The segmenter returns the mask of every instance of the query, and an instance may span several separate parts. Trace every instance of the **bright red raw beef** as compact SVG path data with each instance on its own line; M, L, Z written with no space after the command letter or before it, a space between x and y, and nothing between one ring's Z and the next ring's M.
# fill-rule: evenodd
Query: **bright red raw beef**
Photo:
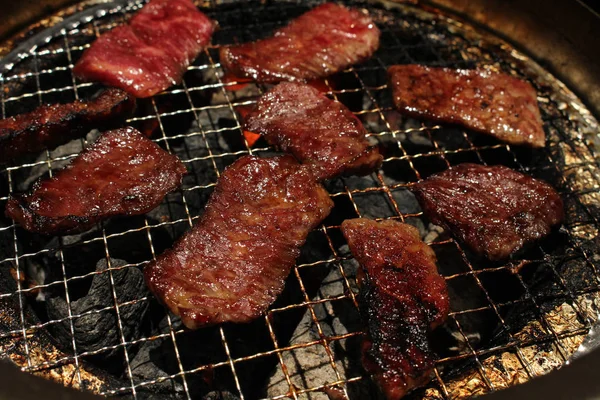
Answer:
M197 9L190 0L153 0L132 17L128 25L120 26L100 36L82 56L74 68L74 72L77 77L91 81L98 81L107 85L121 88L139 98L150 97L181 81L183 75L189 65L209 42L216 24Z

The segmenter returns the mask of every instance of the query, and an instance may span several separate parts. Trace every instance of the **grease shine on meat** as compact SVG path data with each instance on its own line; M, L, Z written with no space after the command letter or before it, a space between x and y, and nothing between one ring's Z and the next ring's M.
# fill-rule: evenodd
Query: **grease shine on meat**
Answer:
M424 118L442 122L455 123L492 136L507 143L540 148L545 146L545 137L535 89L528 83L504 73L496 73L484 70L454 70L446 68L435 68L418 65L397 65L389 68L388 73L395 105L400 111L418 118Z
M435 255L432 249L421 241L418 230L412 226L391 220L379 222L361 218L343 221L342 230L353 255L362 267L358 277L360 286L359 303L361 314L367 325L368 336L362 343L362 359L365 370L375 378L388 400L398 400L411 390L430 381L436 358L428 342L428 333L444 322L449 312L449 301L445 280L438 274Z
M270 144L291 153L304 164L310 165L318 179L329 179L341 174L353 174L366 175L381 166L382 157L376 148L370 145L366 139L367 132L358 118L341 103L331 100L313 87L303 84L285 82L276 86L260 98L255 108L246 118L246 130L262 134Z
M246 156L239 159L223 172L199 222L170 249L145 268L146 282L154 294L191 329L224 322L247 322L263 314L283 289L285 280L293 266L308 235L329 213L333 204L328 194L308 170L297 163L292 156L287 155L268 159Z
M564 217L563 203L559 195L550 185L502 166L487 166L465 163L453 167L416 184L412 188L427 217L434 223L443 226L477 253L481 254L494 261L505 259L517 252L527 244L547 235L553 226L561 223Z
M127 25L117 27L99 37L84 53L73 70L76 76L85 80L102 82L107 85L122 88L138 98L150 97L181 81L183 75L189 65L209 42L216 24L197 9L190 0L152 0L133 16Z
M307 12L294 20L288 25L276 31L272 37L254 42L225 47L220 50L220 62L228 73L240 78L251 78L261 82L298 81L306 81L328 76L369 58L379 47L380 32L369 16L357 10L349 9L333 3L325 3Z
M0 120L0 162L6 162L30 153L37 153L45 149L53 149L74 139L82 137L94 128L103 129L116 125L132 114L135 107L135 99L125 92L118 89L111 88L103 91L94 99L86 101L78 100L74 102L65 104L43 105L28 113Z
M58 172L51 178L37 181L29 193L13 195L9 198L5 213L28 231L46 234L63 234L84 231L100 221L116 215L131 215L144 214L158 205L167 193L176 189L180 184L186 168L176 156L170 154L132 128L124 128L104 133L66 167Z

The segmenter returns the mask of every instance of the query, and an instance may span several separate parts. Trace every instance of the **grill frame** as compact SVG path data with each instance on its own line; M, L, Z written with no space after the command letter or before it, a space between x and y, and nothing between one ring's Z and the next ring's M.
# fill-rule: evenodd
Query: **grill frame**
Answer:
M333 343L360 335L360 332L353 332L345 335L331 336L326 335L315 313L314 308L326 303L346 299L357 305L350 278L346 276L344 262L348 261L348 256L339 253L328 232L337 229L337 225L320 227L321 232L325 235L332 254L331 258L314 263L299 264L295 267L293 275L298 281L305 297L304 302L271 309L265 318L265 322L274 345L274 350L240 358L232 357L227 339L227 330L221 326L218 330L226 357L222 362L187 371L183 366L178 352L177 337L186 333L181 329L176 329L171 318L167 316L169 331L163 335L128 342L123 335L122 323L119 313L120 307L125 307L130 304L119 304L115 290L113 273L120 268L136 268L142 265L133 263L124 267L108 269L112 290L114 309L117 315L118 327L120 333L121 345L124 349L141 341L171 338L181 371L166 378L158 378L155 382L134 383L128 359L128 352L124 351L128 369L127 373L130 386L104 394L114 394L131 391L135 398L137 388L148 386L163 380L180 378L185 391L189 395L186 377L205 370L227 367L231 369L237 391L242 391L236 372L236 364L259 357L276 356L290 387L290 392L273 398L284 398L288 394L293 398L297 398L306 393L312 393L325 389L319 386L296 389L292 383L292 379L286 372L286 367L282 354L287 351L314 346L322 346L326 352L328 360L339 380L327 383L327 387L343 386L364 379L363 375L343 380L338 370L339 366L330 346ZM390 130L384 134L394 136L403 155L386 158L385 162L406 161L414 170L416 178L420 177L419 170L413 166L413 160L423 157L441 157L449 165L446 156L452 155L452 151L441 150L441 146L434 138L436 132L442 129L439 125L422 125L402 130L393 129L384 112L390 111L376 103L378 95L374 93L386 87L371 87L362 80L360 67L348 69L345 73L352 75L361 83L358 91L363 91L375 105L373 110L358 112L359 117L374 110ZM81 370L86 368L80 365L80 360L91 354L78 354L74 338L73 343L74 356L68 356L54 360L47 364L36 365L35 358L32 362L29 336L31 328L44 329L50 322L36 325L26 324L25 295L35 290L44 289L49 285L38 285L31 288L24 288L20 278L25 275L20 260L43 254L46 250L32 254L19 254L17 229L11 225L0 230L4 231L12 230L14 250L17 255L14 259L3 259L0 263L5 264L12 261L15 265L18 297L20 312L18 317L22 325L22 329L3 333L0 338L4 339L19 334L23 339L26 363L22 370L33 371L41 369L48 369L53 366L72 363L75 365L75 378L81 387ZM549 101L567 101L570 106L581 113L575 120L578 125L578 134L587 129L597 133L597 125L594 119L571 92L526 57L501 42L445 17L438 15L439 20L458 30L463 29L466 33L486 42L485 46L499 46L499 52L509 52L520 68L530 68L524 72L534 75L545 83L550 82L554 89L559 88L561 92L553 93L557 97ZM314 342L293 346L281 346L278 342L276 332L272 323L272 315L299 307L305 307L312 317L320 339ZM303 286L302 269L331 263L338 269L348 293L336 298L315 300L310 298ZM405 189L409 184L399 186L387 185L385 177L379 173L376 178L382 186L368 189L352 189L350 185L344 184L345 190L331 194L335 198L346 196L352 203L357 215L361 215L360 208L354 200L355 196L378 192L388 198L397 214L395 218L401 220L421 217L420 213L402 213L393 195L396 189ZM465 275L473 276L478 286L486 295L492 310L502 320L499 308L507 305L493 303L487 290L478 278L479 274L509 268L505 266L483 269L478 269L471 264L469 256L451 239L435 242L434 246L455 245L469 268ZM226 83L218 76L216 83L204 86L199 90L219 89L226 101L217 108L228 108L237 126L233 130L239 130L240 122L235 111L236 107L252 104L250 100L238 100L234 94L226 90L226 86L234 86L236 82ZM427 155L407 153L397 137L403 135L425 133L436 148ZM579 318L587 322L583 326L565 334L552 331L552 324L546 322L556 343L560 343L563 336L583 336L593 322L577 301L578 294L565 290L566 297L570 297L573 304L579 304L574 309ZM18 101L27 97L37 97L40 103L48 95L55 92L43 90L40 78L46 72L38 69L32 73L38 89L29 96L23 96L12 99L7 99L4 91L6 83L11 81L10 76L2 75L2 117L6 112L6 101ZM220 172L218 164L219 159L243 154L266 153L268 148L252 148L245 142L246 150L227 154L215 154L208 148L208 157L183 160L188 164L198 161L210 161L215 171L215 177L219 176ZM505 149L513 158L521 171L531 172L528 168L521 164L518 156L509 145L499 144L488 146L475 146L471 140L472 136L463 131L464 138L471 146L463 151L477 152L480 162L484 160L480 152ZM146 226L137 230L147 234L152 257L156 256L152 242L151 230L165 226L181 223L190 225L197 215L190 215L185 196L181 196L188 215L185 220L171 221L150 226L146 219ZM159 125L160 137L155 140L172 152L169 142L175 137L164 130L161 119L169 116L161 112L153 98L152 103L155 115L147 119L157 118ZM482 379L491 391L495 389L481 360L488 353L472 348L467 356L473 358ZM64 280L58 283L54 282L50 285L64 284L67 303L69 303L68 286L71 281L82 277L68 278L64 258L63 250L69 247L61 243L58 249ZM573 167L588 169L598 183L597 165L591 145L586 143L579 151L590 151L591 162ZM120 235L107 233L103 226L101 235L92 240L101 242L106 250L106 258L110 261L109 241ZM56 158L48 151L46 160L39 161L36 165L47 165L50 172L54 163L73 157L73 154ZM69 64L68 71L72 65L71 47L69 43L69 31L80 28L73 27L58 34L62 35ZM190 70L207 68L218 69L214 59L215 47L211 48L203 53L212 65L205 66L194 65ZM206 139L206 135L218 135L231 130L218 127L214 123L212 129L200 128L200 132L196 133ZM184 84L183 89L170 89L166 92L172 94L178 90L188 98L189 102L193 105L191 94L197 87L188 87ZM449 394L440 371L436 368L436 378L441 394L448 398ZM69 91L73 90L75 98L79 97L78 91L93 85L77 83L73 77L73 86L62 89ZM466 333L462 330L457 318L463 311L451 313L451 317L466 342L470 347L470 341ZM9 185L12 185L12 172L22 168L30 168L34 164L5 168ZM186 187L181 191L208 190L214 186L214 182L209 184ZM191 107L196 120L199 121L198 113L215 109L211 105L204 107ZM518 356L530 378L536 374L526 368L527 362L526 357L517 351ZM561 276L555 267L553 258L548 256L551 273L561 280ZM335 90L329 85L330 94L334 97L348 93L348 90ZM545 319L543 311L535 301L535 296L528 293L543 320ZM590 211L588 213L595 227L599 228L598 216ZM530 285L518 274L516 275L527 292ZM558 345L557 349L564 361L568 360L568 355ZM454 357L452 359L444 358L439 361L440 365L461 359ZM73 330L73 319L82 316L73 316L69 307L69 321ZM34 59L45 55L35 50L30 56ZM498 346L492 349L484 349L491 353L499 352L503 349ZM593 261L586 260L594 270L594 275L599 279ZM394 8L411 7L385 3L389 7ZM454 279L461 274L446 276L448 280ZM0 299L14 295L14 293L0 295ZM280 2L294 8L296 3ZM563 118L573 118L573 114L563 114ZM134 118L131 122L140 122L144 120ZM100 10L107 6L100 4L97 9ZM116 14L128 10L116 9ZM568 194L577 198L580 194L571 193ZM364 3L369 7L376 7L371 3ZM439 54L434 54L439 60L443 59ZM569 285L562 281L563 286L568 289ZM6 196L2 196L0 201L6 201ZM506 349L514 347L514 343L507 346ZM370 136L376 137L382 135L375 133ZM596 193L600 190L596 188L591 193ZM75 20L81 19L81 15L77 15ZM148 301L147 297L137 301ZM582 249L582 254L587 257L586 252ZM466 310L473 313L479 310ZM405 46L399 43L400 49ZM103 352L107 349L100 349L99 352ZM24 61L16 59L16 63ZM30 44L24 43L24 48ZM553 156L548 152L548 158ZM212 6L208 3L203 6ZM36 60L35 65L40 65ZM539 84L536 89L540 90ZM126 234L131 232L121 232Z

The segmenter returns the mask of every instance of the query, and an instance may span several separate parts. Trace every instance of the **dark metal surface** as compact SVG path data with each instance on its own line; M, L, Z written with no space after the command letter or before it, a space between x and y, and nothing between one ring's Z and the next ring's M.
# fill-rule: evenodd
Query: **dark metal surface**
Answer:
M57 384L42 378L23 373L11 363L4 361L0 361L0 375L2 378L2 383L0 386L0 400L98 400L103 398L98 396L71 389L62 387Z
M16 34L31 25L36 23L68 5L76 3L78 0L45 0L41 1L35 0L23 0L19 1L3 0L0 3L0 15L2 15L2 24L0 24L0 40L5 40Z

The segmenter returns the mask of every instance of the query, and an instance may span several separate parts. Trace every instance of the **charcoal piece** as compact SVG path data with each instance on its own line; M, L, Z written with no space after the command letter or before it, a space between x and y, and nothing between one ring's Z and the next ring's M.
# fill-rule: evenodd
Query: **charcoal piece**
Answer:
M71 302L71 310L73 315L89 314L73 319L74 335L78 353L97 350L105 347L119 345L121 341L116 313L114 309L97 312L93 312L108 307L114 307L112 287L107 269L107 262L104 258L97 263L95 271L100 273L94 276L88 293L84 297ZM136 268L131 267L112 271L114 283L114 291L119 304L141 299L146 296L148 292L143 280L143 273ZM61 321L51 326L51 333L66 352L72 348L70 325L68 319L68 305L62 297L55 297L47 299L47 312L50 319ZM139 337L141 324L147 308L147 301L142 301L120 307L120 318L125 340L129 342ZM117 368L115 361L124 354L121 346L98 354L97 361L113 371ZM111 268L116 268L127 264L124 260L111 259Z
M25 347L25 342L19 338L15 340L14 336L6 336L0 340L0 359L9 360L20 368L26 368L28 359L34 365L39 365L43 363L53 364L70 356L58 348L46 329L32 329L28 335L27 344L30 348ZM116 389L125 385L123 381L110 375L105 371L92 365L85 360L80 360L78 371L82 381L73 378L75 374L75 365L70 363L59 363L48 369L43 369L34 373L35 375L59 382L68 387L88 391L107 391ZM34 326L42 323L32 308L26 303L19 305L18 296L10 296L0 299L0 331L7 332L22 329L21 317L25 318L25 326ZM8 268L1 268L0 273L0 293L16 293L17 287L14 277ZM4 243L0 243L0 255L5 256L7 250ZM18 311L23 306L22 313Z
M152 381L171 375L165 371L164 364L177 362L173 359L167 360L173 352L171 338L167 337L152 341L147 341L142 345L137 353L130 363L133 379L136 384ZM186 397L183 386L180 381L168 379L161 382L143 387L138 392L138 399L153 400L178 400ZM167 320L165 317L158 326L167 326ZM170 346L171 351L164 350L164 346Z
M325 347L320 344L303 348L302 344L321 340L310 310L307 310L294 331L289 341L290 346L299 345L295 350L283 352L282 356L292 383L299 387L313 387L337 381L338 379L330 363ZM335 336L363 330L358 309L348 300L342 302L338 301L325 303L313 306L314 313L325 336ZM332 342L330 347L336 364L337 371L343 379L361 374L360 365L360 337L352 337ZM336 297L346 291L343 278L338 267L332 265L327 276L323 280L316 296L312 297L313 301ZM286 393L290 389L286 377L279 365L272 373L267 384L267 396L272 397ZM348 387L344 386L348 392L349 398L366 399L375 393L374 386L367 380L363 380ZM351 282L353 291L359 290L353 284L357 269L357 264L352 260L344 262L344 272ZM312 400L326 400L330 398L325 392L312 392L306 394L306 398Z
M202 400L236 400L240 399L240 397L226 391L211 391L204 396L203 395Z

